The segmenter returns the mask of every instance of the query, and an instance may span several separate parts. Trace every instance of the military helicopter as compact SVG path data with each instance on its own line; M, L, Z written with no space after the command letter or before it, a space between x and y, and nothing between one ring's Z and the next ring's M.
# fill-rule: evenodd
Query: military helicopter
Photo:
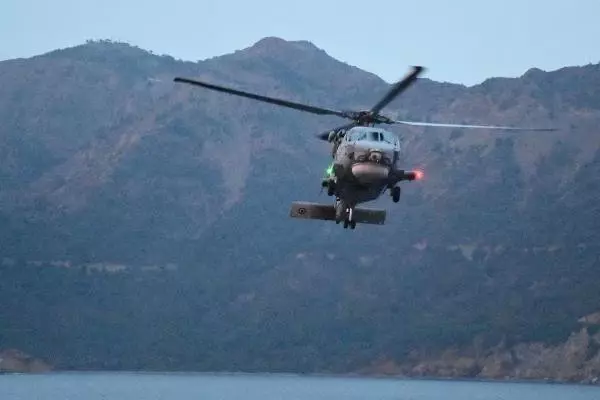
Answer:
M321 184L329 196L336 196L333 206L307 202L293 202L290 217L335 221L337 225L343 221L344 228L355 229L357 223L377 224L383 225L387 211L356 208L358 204L375 200L387 190L396 204L400 200L401 192L399 182L423 179L423 172L418 170L406 171L400 165L400 142L397 135L387 130L374 127L379 124L396 124L439 127L513 130L553 131L551 128L535 128L483 125L473 125L434 123L400 120L395 120L380 114L381 110L413 84L424 70L422 66L415 66L404 78L395 83L385 95L370 110L352 111L334 110L256 94L182 77L175 77L174 81L188 84L319 115L332 115L351 120L351 122L319 134L318 138L332 143L332 161Z

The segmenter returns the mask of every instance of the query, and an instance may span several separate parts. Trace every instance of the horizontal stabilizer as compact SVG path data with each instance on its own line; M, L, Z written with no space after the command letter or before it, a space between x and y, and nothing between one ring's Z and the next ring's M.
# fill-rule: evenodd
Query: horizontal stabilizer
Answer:
M326 205L308 202L293 202L291 207L290 214L292 218L312 219L321 220L335 220L335 207L332 205ZM358 223L383 225L386 218L386 211L382 210L355 208L353 214L353 219Z

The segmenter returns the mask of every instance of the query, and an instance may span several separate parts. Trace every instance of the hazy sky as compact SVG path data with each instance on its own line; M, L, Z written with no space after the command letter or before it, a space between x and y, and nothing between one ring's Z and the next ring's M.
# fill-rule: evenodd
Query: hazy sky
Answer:
M125 41L149 50L187 60L203 59L247 47L264 36L277 36L290 40L309 40L336 58L375 73L389 82L401 77L410 65L419 64L428 67L427 76L432 79L469 84L478 83L490 76L519 76L532 66L551 71L566 65L579 65L600 62L600 47L599 0L435 0L403 1L312 0L292 1L270 0L0 0L0 59L32 56L54 49L80 44L88 39L112 39Z

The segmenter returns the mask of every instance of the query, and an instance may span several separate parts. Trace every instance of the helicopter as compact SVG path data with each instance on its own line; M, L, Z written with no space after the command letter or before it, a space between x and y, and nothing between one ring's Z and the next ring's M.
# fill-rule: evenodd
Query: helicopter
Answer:
M418 170L408 171L402 168L400 155L401 147L399 137L391 131L376 127L381 124L392 125L405 125L456 128L490 129L528 131L555 131L551 128L535 128L488 125L468 125L395 120L381 114L382 109L415 83L426 68L414 65L409 73L391 86L387 93L369 110L351 111L335 110L252 93L184 77L175 77L173 81L188 84L318 115L332 115L347 119L352 122L315 135L320 139L332 144L332 160L321 183L321 187L327 189L327 194L335 198L333 206L307 202L293 202L290 217L323 220L333 220L338 224L342 222L345 228L355 229L357 223L384 225L387 211L362 208L357 208L357 205L375 200L388 190L393 202L398 203L402 194L399 182L421 180L424 176L423 171Z

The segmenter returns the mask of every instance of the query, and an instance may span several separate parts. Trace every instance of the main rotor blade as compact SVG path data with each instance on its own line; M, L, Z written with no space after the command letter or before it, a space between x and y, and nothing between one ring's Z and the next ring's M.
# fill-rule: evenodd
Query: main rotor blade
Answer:
M189 78L175 77L174 82L180 82L203 87L213 90L226 93L244 97L260 101L277 105L311 113L322 115L336 115L345 118L350 118L344 112L317 107L276 98L269 97L234 89L207 83Z
M393 100L402 92L408 88L411 84L415 82L418 76L424 71L424 67L420 66L414 66L412 71L405 77L392 86L392 87L384 97L370 110L373 114L377 114L380 111Z
M316 136L322 140L327 141L328 141L329 135L332 131L336 131L349 129L357 125L356 121L348 124L331 129L321 133Z
M455 124L437 123L420 122L412 121L394 120L393 123L396 124L401 124L417 126L445 127L454 128L464 128L487 129L507 130L512 131L555 131L558 129L552 128L544 128L522 127L506 126L484 125Z

